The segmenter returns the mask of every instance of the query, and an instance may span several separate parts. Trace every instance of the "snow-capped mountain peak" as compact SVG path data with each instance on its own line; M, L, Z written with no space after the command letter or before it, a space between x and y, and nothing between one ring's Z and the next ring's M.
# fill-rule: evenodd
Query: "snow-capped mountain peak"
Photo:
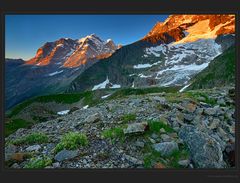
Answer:
M76 40L69 38L62 38L56 41L52 42L48 42L39 48L34 58L29 60L24 64L40 66L51 65L57 65L60 67L77 67L87 64L89 58L91 61L96 60L110 56L118 47L114 43L112 40L105 41L100 38L95 34L92 34Z

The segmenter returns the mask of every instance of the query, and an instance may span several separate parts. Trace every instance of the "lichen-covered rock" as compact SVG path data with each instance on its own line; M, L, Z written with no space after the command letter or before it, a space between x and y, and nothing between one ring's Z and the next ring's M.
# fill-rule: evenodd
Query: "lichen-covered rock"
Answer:
M176 142L172 141L173 142L164 142L156 144L153 145L153 147L156 151L162 153L160 154L164 156L168 156L170 155L175 151L179 150L178 145Z
M223 156L220 145L216 140L212 138L207 134L200 131L195 127L191 125L186 125L181 128L179 132L179 136L187 145L190 151L191 156L193 161L197 168L223 168L225 167L225 163L223 160Z
M148 125L148 123L146 122L140 122L142 123L137 123L129 124L125 130L124 128L124 134L125 134L140 133L145 131Z
M79 151L77 150L72 151L74 150L63 150L59 152L55 155L54 160L55 158L55 160L60 162L66 160L72 159L76 157L77 155L78 157Z

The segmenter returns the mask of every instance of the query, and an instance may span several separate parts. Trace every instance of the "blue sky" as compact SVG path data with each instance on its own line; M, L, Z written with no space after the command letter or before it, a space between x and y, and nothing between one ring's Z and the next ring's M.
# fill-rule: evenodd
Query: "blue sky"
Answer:
M164 21L169 15L6 15L5 24L5 46L6 50L5 55L8 58L15 58L30 59L34 56L38 48L42 46L46 42L50 42L62 38L67 38L78 39L94 33L104 40L111 38L115 43L125 45L137 41L147 34L156 23L158 21Z

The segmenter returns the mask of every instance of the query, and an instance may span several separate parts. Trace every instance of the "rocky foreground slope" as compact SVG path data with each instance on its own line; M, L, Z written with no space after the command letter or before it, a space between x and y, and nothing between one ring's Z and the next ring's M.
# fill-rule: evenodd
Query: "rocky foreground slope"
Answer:
M5 148L5 166L13 168L227 168L235 166L234 152L235 134L235 119L234 92L233 87L223 87L206 90L194 90L181 93L154 93L142 95L132 95L114 99L106 96L103 102L92 107L77 108L71 110L66 115L62 115L55 119L34 125L31 129L20 129L5 139L7 144Z

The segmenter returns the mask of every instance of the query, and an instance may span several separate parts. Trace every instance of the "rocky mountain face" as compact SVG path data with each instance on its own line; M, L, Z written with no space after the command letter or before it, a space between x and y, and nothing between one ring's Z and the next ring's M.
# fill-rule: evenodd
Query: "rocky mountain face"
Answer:
M63 67L71 67L69 68L80 67L78 66L89 64L89 61L97 60L109 57L117 48L113 41L109 39L106 42L102 40L94 34L85 37L78 40L73 40L69 38L62 38L54 42L48 42L38 49L35 57L27 61L26 60L26 64L42 66L49 65L59 65Z
M103 41L95 35L93 34L78 40L74 40L67 38L63 38L53 42L48 42L38 49L34 58L26 61L22 61L7 59L6 62L6 75L5 79L6 83L6 109L28 98L35 96L58 92L63 92L68 85L79 75L86 69L91 66L99 60L108 57L119 48L117 47L112 40Z
M234 45L235 35L234 36L235 28L234 29L235 21L234 15L172 15L165 22L156 24L150 32L142 39L130 45L125 46L115 52L111 57L104 59L100 62L94 65L74 80L68 90L68 92L77 91L90 90L98 88L125 87L144 87L156 85L157 86L183 86L188 85L191 78L208 66L213 59L223 53L230 47ZM92 78L87 81L86 78Z

